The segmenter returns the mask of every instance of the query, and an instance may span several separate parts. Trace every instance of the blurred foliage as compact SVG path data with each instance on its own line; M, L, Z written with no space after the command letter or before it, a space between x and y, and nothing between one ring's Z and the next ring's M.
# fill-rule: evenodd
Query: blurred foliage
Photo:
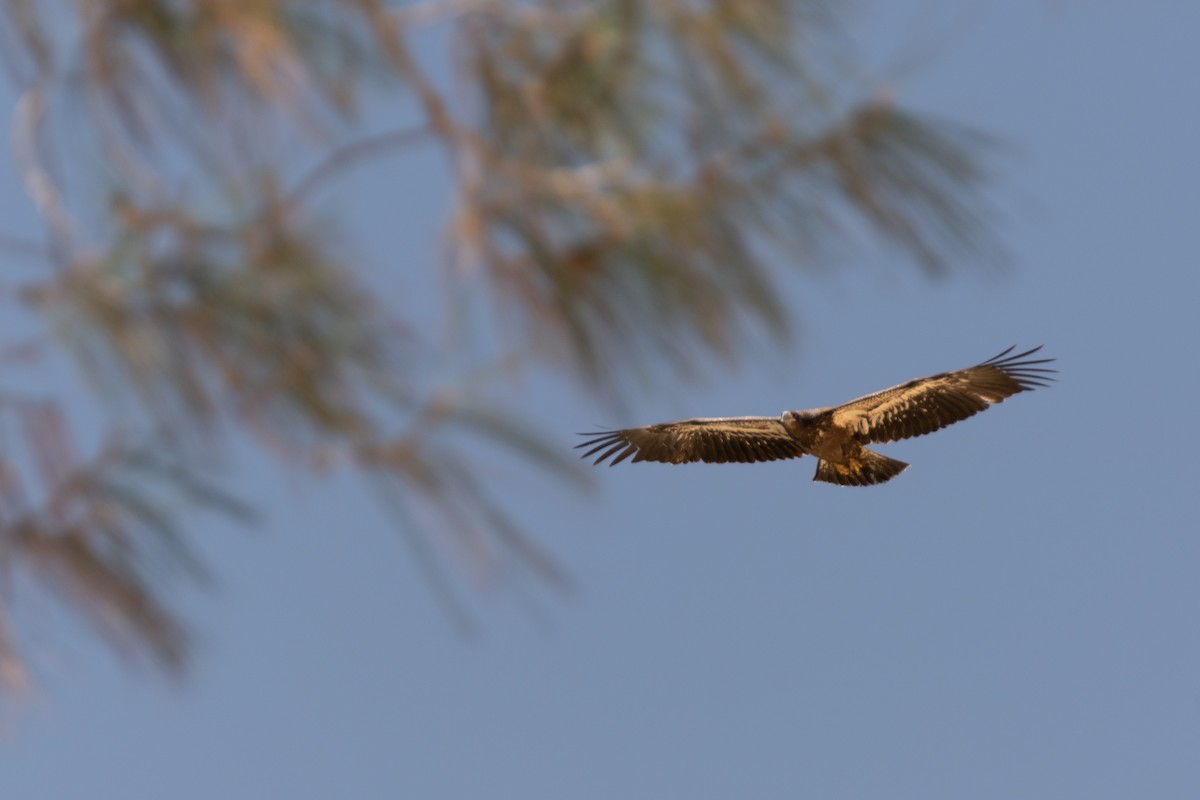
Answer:
M171 670L187 664L186 628L167 602L173 579L203 575L177 519L182 501L241 516L248 511L220 485L219 459L234 435L288 466L361 471L390 505L419 510L400 523L435 583L441 551L488 571L523 567L552 586L566 585L560 569L524 535L489 491L471 453L481 438L562 476L578 474L517 412L488 404L486 390L429 382L445 350L409 321L412 300L377 291L378 272L347 253L339 218L318 217L314 198L364 160L393 158L418 148L443 157L456 201L446 238L445 283L485 304L502 352L555 364L590 388L622 386L620 375L696 371L714 356L733 358L750 329L786 337L789 311L779 299L780 263L822 267L823 254L872 231L908 251L931 274L986 246L988 213L979 158L989 143L976 133L904 111L856 78L845 4L807 0L434 0L403 4L365 0L0 0L0 61L18 98L11 124L16 166L45 229L39 241L0 232L0 254L31 264L0 293L12 312L34 320L29 331L1 330L0 357L9 368L0 396L0 683L18 687L27 677L12 614L20 591L48 588L117 646ZM86 396L63 396L54 382L11 378L58 358L85 376ZM368 134L368 109L403 108L410 126ZM99 409L103 409L101 437L77 436Z

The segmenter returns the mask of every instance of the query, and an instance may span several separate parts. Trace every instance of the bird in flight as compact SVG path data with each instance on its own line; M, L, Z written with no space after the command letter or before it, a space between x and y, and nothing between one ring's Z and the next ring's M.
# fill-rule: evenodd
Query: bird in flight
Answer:
M691 419L633 428L580 434L589 438L576 448L587 448L582 457L596 456L594 465L610 460L610 467L632 456L632 462L647 461L677 464L699 461L716 463L769 461L812 455L819 459L813 480L842 485L862 486L887 482L909 465L867 449L865 445L883 443L927 434L967 418L1015 394L1048 385L1056 371L1043 365L1053 362L1053 358L1029 358L1041 350L1040 346L1011 356L1014 346L973 367L921 378L832 407L784 412L778 417L739 417Z

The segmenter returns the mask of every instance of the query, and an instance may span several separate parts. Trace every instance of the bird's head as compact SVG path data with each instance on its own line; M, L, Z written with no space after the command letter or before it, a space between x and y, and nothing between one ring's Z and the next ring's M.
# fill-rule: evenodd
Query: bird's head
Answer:
M805 409L801 410L790 410L783 413L784 420L800 424L810 423L817 419L826 409Z

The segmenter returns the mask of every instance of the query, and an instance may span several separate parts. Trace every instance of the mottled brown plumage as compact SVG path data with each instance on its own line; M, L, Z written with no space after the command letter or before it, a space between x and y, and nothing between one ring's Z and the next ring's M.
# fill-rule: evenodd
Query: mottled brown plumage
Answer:
M834 407L785 412L779 417L742 417L693 419L628 429L582 434L591 438L576 447L587 448L582 457L596 456L595 465L610 459L610 466L632 457L632 462L649 461L678 464L699 461L720 463L766 461L812 455L819 459L814 479L842 485L867 485L886 482L909 465L868 450L865 444L889 442L929 433L969 417L1017 393L1048 385L1055 370L1043 366L1054 358L1031 359L1041 346L1011 356L1012 347L989 360L965 369L920 378Z

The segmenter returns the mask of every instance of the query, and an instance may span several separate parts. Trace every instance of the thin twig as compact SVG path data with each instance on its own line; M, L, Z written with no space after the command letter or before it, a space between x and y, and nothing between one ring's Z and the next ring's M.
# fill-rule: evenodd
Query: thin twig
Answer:
M331 178L358 161L377 156L387 151L413 145L433 132L429 126L423 125L420 127L391 131L365 138L337 148L330 153L303 177L298 182L285 196L281 204L285 208L300 204L305 196L315 191L322 182Z
M45 163L42 151L46 138L42 128L46 111L45 87L39 83L28 89L18 100L14 117L12 143L15 158L26 185L26 189L53 233L61 243L71 242L74 237L74 225L58 186Z

